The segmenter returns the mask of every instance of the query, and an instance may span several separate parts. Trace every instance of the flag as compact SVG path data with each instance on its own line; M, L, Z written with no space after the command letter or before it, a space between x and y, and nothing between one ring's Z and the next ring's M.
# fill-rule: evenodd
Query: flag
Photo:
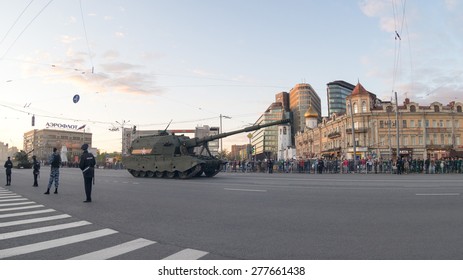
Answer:
M85 128L86 124L85 124L81 126L76 130L80 130L84 128Z

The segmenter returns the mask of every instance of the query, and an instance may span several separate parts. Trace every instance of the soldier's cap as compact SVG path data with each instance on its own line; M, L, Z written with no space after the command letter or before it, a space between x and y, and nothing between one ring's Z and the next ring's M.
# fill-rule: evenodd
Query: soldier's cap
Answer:
M81 147L82 150L87 150L88 148L88 144L83 144Z

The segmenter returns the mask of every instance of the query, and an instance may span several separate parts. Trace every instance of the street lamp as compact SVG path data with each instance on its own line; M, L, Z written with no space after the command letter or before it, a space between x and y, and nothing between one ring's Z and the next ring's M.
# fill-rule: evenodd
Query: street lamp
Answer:
M223 133L222 126L222 118L231 119L231 117L220 114L220 133ZM221 137L220 141L221 155L223 152L223 144L222 139Z
M121 154L124 155L124 125L130 122L130 120L126 121L127 120L122 120L122 122L116 121L116 123L120 126L122 131L121 148Z

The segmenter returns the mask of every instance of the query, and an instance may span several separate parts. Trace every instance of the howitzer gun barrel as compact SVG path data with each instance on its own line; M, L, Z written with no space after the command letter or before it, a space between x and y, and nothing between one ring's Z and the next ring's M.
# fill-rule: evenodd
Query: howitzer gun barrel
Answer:
M200 138L195 138L187 140L185 143L186 146L192 147L201 145L207 142L237 134L245 132L254 131L263 128L276 125L288 123L290 122L290 119L284 119L282 120L281 120L264 124L261 124L248 127L239 130L208 136Z

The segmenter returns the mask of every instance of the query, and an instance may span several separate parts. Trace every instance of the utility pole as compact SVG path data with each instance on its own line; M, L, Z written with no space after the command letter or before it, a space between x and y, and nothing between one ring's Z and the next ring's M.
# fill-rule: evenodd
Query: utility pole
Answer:
M400 147L400 143L399 126L399 119L398 114L399 116L398 109L398 105L397 92L395 92L396 111L396 128L397 146L397 153L396 155L398 160L399 157Z
M353 147L354 165L354 172L358 171L357 170L356 150L356 145L354 121L353 110L351 97L349 100L350 108L350 112L352 128L352 135Z

